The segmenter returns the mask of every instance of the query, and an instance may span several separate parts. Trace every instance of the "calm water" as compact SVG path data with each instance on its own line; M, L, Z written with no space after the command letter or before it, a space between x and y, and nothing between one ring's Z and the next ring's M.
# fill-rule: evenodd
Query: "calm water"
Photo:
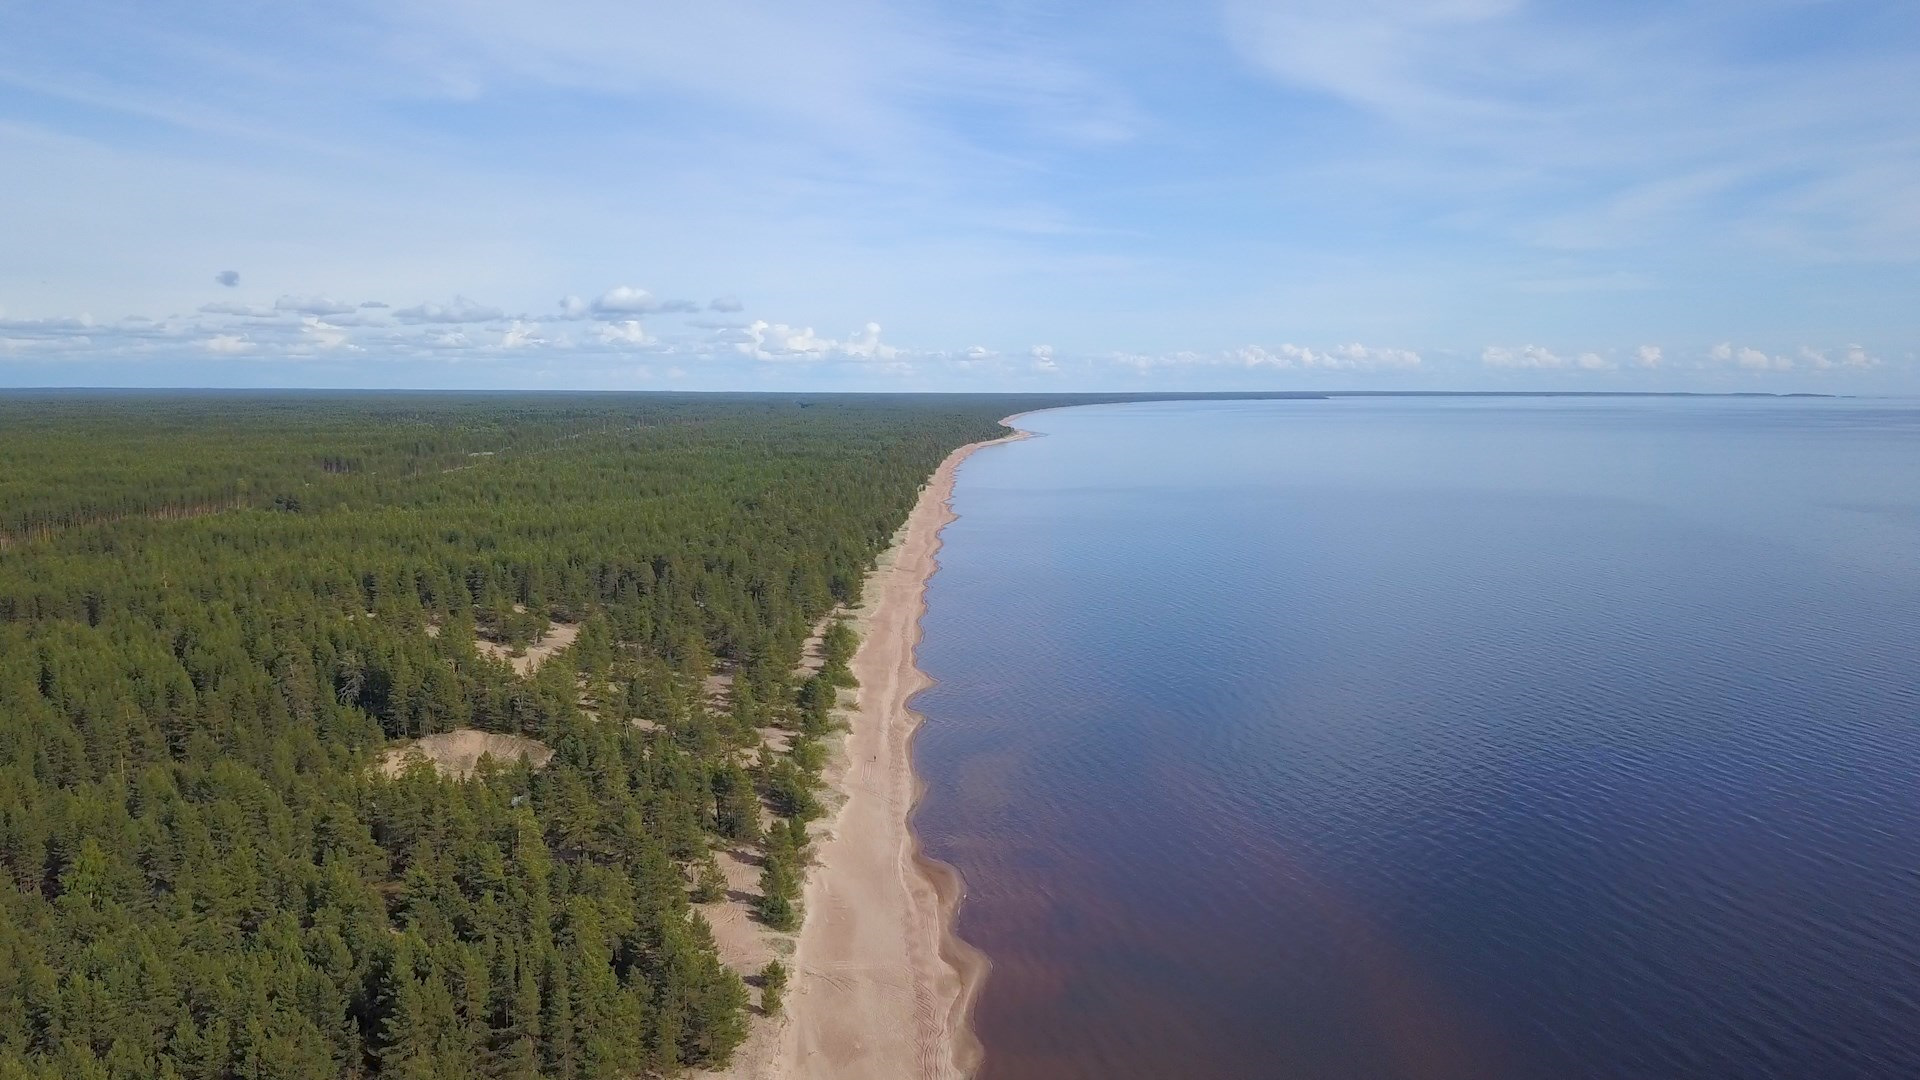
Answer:
M1920 405L1864 401L1378 399L1108 406L1034 414L1024 425L1047 436L979 453L964 467L919 655L942 684L922 696L923 836L969 883L959 929L995 963L977 1018L992 1080L1075 1077L1524 1078L1920 1077Z

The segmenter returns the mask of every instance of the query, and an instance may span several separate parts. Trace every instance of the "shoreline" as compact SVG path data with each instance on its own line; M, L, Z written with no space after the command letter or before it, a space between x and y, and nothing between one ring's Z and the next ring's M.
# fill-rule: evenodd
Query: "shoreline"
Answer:
M957 517L950 504L958 468L974 451L1032 435L1012 426L1018 415L1002 419L1010 434L957 448L936 468L890 548L869 572L855 619L861 642L850 664L859 684L845 735L825 773L826 788L842 800L816 841L816 855L804 887L804 915L790 966L790 989L782 1017L756 1019L753 1033L723 1075L741 1080L843 1078L964 1080L977 1070L983 1051L971 1028L972 1006L988 971L987 957L954 935L954 920L964 889L957 870L924 854L911 820L925 788L913 765L914 737L924 720L908 703L934 681L915 664L928 582L937 570L942 531Z

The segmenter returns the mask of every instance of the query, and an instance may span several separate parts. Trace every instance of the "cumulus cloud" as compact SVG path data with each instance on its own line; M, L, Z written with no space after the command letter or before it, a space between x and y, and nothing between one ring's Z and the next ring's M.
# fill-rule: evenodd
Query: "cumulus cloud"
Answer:
M1800 361L1812 370L1823 371L1872 368L1881 365L1880 358L1873 355L1860 345L1850 344L1838 350L1820 349L1809 346L1801 346L1799 353Z
M548 340L540 335L540 326L536 323L527 323L516 319L502 334L499 347L511 349L534 347L549 344Z
M456 296L450 304L443 305L429 302L393 312L395 317L403 322L419 324L458 324L500 321L507 317L500 308L477 303L463 296Z
M1419 351L1354 342L1324 347L1288 343L1195 351L1071 353L1064 357L1049 343L1001 352L985 345L933 350L904 347L886 339L878 322L867 322L843 336L826 336L809 325L707 315L664 324L631 313L615 315L615 308L657 312L689 310L688 301L664 301L636 287L619 286L591 301L568 295L550 316L512 316L463 296L395 311L378 300L349 305L324 296L283 295L269 306L226 300L204 304L193 314L157 320L134 316L102 324L88 316L9 319L0 314L0 353L28 358L70 353L315 359L328 354L502 357L530 351L555 358L578 357L573 374L617 370L593 367L587 357L630 367L641 352L666 363L717 366L749 360L819 366L824 380L847 375L962 374L984 387L993 376L1035 381L1066 371L1109 380L1128 372L1159 377L1154 386L1246 384L1250 371L1297 374L1429 371ZM1883 366L1882 360L1860 344L1762 348L1730 342L1676 351L1649 344L1608 351L1562 351L1536 344L1488 346L1478 354L1478 367L1572 373L1624 370L1667 377L1702 376L1701 385L1725 388L1732 377L1768 378L1779 371L1836 380ZM1475 356L1443 352L1441 373L1459 373ZM1895 355L1890 363L1902 368L1920 365L1920 359ZM704 306L706 313L732 307L717 301Z
M851 357L863 359L894 360L899 356L900 350L880 342L881 326L876 322L867 322L857 334L852 336L840 346L842 352Z
M657 313L687 313L699 311L701 306L692 300L658 298L645 289L620 284L608 290L591 303L591 312L597 316L610 316Z
M894 362L902 359L901 350L881 341L882 328L877 322L868 322L860 330L843 340L821 337L810 327L800 327L755 320L738 331L723 331L715 337L731 341L738 352L761 360L772 361L816 361L833 359L861 361Z
M275 301L274 308L278 313L317 317L349 314L355 310L356 305L348 304L329 298L316 296L308 297L282 296Z
M317 317L308 316L301 319L301 332L305 343L313 348L325 351L341 350L360 351L361 347L352 342L350 336L345 329L327 322Z
M271 318L278 314L274 309L259 305L246 304L237 302L211 302L200 306L199 311L206 314L218 314L254 318Z
M1158 369L1204 368L1366 372L1418 370L1424 363L1420 353L1412 350L1350 343L1323 350L1291 343L1272 346L1249 345L1218 352L1187 350L1156 354L1121 351L1107 355L1108 362L1141 374Z
M1777 354L1752 346L1723 342L1710 347L1706 355L1706 366L1713 368L1727 368L1754 373L1804 371L1832 372L1837 371L1860 371L1880 366L1883 361L1859 344L1851 344L1835 349L1801 345L1795 355Z
M647 313L657 310L658 300L647 290L620 284L606 291L591 304L594 313Z
M1712 366L1731 367L1750 372L1787 371L1794 367L1793 357L1772 355L1763 350L1747 346L1737 346L1730 342L1722 342L1712 347L1708 353L1708 360Z
M707 306L707 310L723 313L736 313L744 310L744 305L738 297L730 295L713 298Z
M98 326L91 317L83 314L79 316L30 319L10 319L0 318L0 332L18 332L55 335L87 332Z
M1360 371L1395 369L1403 370L1418 368L1422 362L1420 354L1412 350L1368 346L1358 343L1348 343L1323 351L1290 343L1270 349L1256 345L1242 347L1229 354L1232 360L1245 367L1260 367Z
M1610 370L1615 367L1614 363L1597 353L1587 352L1571 355L1562 355L1542 346L1529 344L1518 347L1489 346L1482 351L1481 360L1484 366L1507 369L1551 369L1593 371ZM1654 359L1658 362L1658 350L1654 348Z
M597 329L597 339L604 344L623 346L636 346L650 344L655 340L647 334L639 320L630 319L617 322L602 323Z
M230 288L237 287L240 283L240 276L237 271L229 269L220 271L214 275L214 281L221 286Z

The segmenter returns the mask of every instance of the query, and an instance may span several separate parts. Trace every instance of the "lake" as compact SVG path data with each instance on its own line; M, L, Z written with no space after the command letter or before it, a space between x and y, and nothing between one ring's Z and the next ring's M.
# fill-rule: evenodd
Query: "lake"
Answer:
M1385 398L1107 405L1032 414L1020 423L1041 437L981 450L963 465L918 657L939 683L915 702L927 718L915 752L928 789L916 821L930 853L957 866L968 886L957 929L994 964L975 1017L987 1054L983 1078L1819 1078L1920 1076L1920 402L1824 399Z

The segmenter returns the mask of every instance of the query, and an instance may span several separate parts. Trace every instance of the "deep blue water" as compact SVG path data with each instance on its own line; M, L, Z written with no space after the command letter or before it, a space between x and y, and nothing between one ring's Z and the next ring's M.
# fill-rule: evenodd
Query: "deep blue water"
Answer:
M994 962L976 1017L990 1077L1611 1078L1920 1077L1920 404L1841 400L1354 399L1105 406L1033 414L1022 423L1045 436L980 452L963 467L919 657L940 683L916 702L928 718L916 752L929 788L917 822L931 853L958 866L968 885L958 929Z

